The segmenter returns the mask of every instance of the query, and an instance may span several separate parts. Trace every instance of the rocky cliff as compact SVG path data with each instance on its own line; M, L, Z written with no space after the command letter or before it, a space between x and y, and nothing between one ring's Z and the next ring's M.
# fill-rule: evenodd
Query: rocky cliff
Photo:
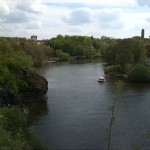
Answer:
M25 82L27 86L26 86L22 89L21 89L17 95L8 89L7 89L0 87L0 106L5 105L21 104L25 102L28 103L28 102L37 101L41 101L46 100L45 97L46 92L47 94L48 87L48 83L46 79L42 76L38 74L34 71L28 70L30 69L22 68L21 68L9 66L9 69L17 74L21 79L20 81L21 81Z

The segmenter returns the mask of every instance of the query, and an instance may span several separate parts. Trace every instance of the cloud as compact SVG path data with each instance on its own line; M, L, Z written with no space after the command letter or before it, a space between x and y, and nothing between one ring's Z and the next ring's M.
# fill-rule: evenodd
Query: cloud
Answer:
M108 22L119 19L120 15L122 12L120 9L101 9L100 11L96 11L95 14L96 16L99 20L100 21Z
M20 24L29 22L33 20L37 20L39 18L36 16L42 14L45 10L45 6L40 3L40 0L35 0L33 1L29 0L25 0L23 3L22 0L13 0L15 1L7 0L0 0L0 23L4 23L8 24L9 23L15 23Z
M103 9L95 12L95 18L97 19L97 23L101 26L99 27L106 28L114 28L112 29L123 28L124 26L124 22L122 21L122 17L121 13L122 15L122 11L123 10L114 8L112 9Z
M150 7L150 1L148 0L136 0L139 5L141 6L145 6L146 5Z
M85 3L73 2L68 2L70 3L64 2L58 2L60 3L56 2L50 2L46 3L42 3L45 5L51 7L61 7L62 9L62 7L66 8L73 9L84 7L86 7L86 4Z
M7 2L6 4L3 0L1 3L0 1L0 18L4 17L4 16L9 14L10 12L10 10L7 4Z
M108 28L111 29L109 28L114 29L120 29L124 27L124 22L118 21L110 21L112 22L107 22L100 24L100 27L104 29L106 28L106 29Z
M45 10L44 9L45 6L41 4L39 0L35 0L33 1L29 0L25 0L22 4L22 1L19 1L16 6L16 10L17 9L30 13L35 13L36 14L41 13Z
M100 36L108 34L108 36L123 37L127 37L139 34L139 28L148 28L150 20L149 13L149 8L150 4L149 0L129 0L131 1L123 0L76 0L77 1L71 0L33 0L0 0L0 31L1 36L14 36L23 36L30 37L31 34L35 34L42 38L49 38L61 34L65 35L66 34L82 34L91 36L91 35L100 37ZM141 6L147 6L145 7L139 7Z
M23 23L28 22L30 17L25 13L21 11L16 10L16 11L13 12L8 15L5 15L5 18L3 19L3 23Z
M70 16L64 17L62 18L64 22L65 22L72 25L81 25L89 23L92 21L92 11L88 8L79 8L74 10L68 15Z
M122 20L122 10L120 9L115 8L111 9L92 10L90 8L78 8L80 9L76 9L71 12L70 13L68 16L63 18L63 21L66 23L70 24L72 26L80 25L84 25L95 24L96 26L100 26L102 28L114 28L112 29L123 28L124 26L124 22Z
M150 22L150 17L146 18L146 20L149 24Z
M32 21L30 22L26 25L26 29L40 29L42 27L42 23L39 21Z
M67 30L72 33L76 33L79 32L79 34L82 30L79 28L73 28L71 27Z

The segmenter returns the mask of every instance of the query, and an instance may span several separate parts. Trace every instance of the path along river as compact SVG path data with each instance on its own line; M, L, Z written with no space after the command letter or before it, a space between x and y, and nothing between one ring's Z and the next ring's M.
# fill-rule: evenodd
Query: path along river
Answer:
M107 134L106 129L109 124L111 113L109 109L113 102L113 94L114 82L119 79L106 76L106 82L102 83L97 82L99 76L104 76L103 68L103 64L98 62L92 62L90 63L72 63L48 64L37 71L48 80L48 84L49 89L47 93L48 98L47 103L32 104L30 107L34 124L38 134L43 142L47 147L48 150L62 150L66 149L71 150L81 150L85 149L94 150L103 150L107 149L107 140L106 142ZM116 120L112 130L112 147L116 150L133 150L137 144L142 144L145 138L144 137L145 133L150 130L150 84L135 84L127 83L124 92L124 100L117 105L116 116ZM145 145L144 149L150 149L150 139Z

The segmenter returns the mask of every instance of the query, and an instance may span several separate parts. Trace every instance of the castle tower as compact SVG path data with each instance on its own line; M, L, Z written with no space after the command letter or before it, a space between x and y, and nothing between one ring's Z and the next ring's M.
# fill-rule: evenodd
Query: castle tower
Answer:
M141 32L141 38L144 39L144 29L142 29Z
M37 36L33 35L32 35L30 39L34 41L37 41Z

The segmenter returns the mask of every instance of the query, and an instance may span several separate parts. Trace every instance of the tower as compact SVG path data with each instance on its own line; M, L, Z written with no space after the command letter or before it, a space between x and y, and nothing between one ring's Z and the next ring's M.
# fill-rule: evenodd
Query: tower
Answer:
M141 32L141 38L144 39L144 29L142 29Z
M37 41L37 36L33 35L32 35L30 39L34 41Z

